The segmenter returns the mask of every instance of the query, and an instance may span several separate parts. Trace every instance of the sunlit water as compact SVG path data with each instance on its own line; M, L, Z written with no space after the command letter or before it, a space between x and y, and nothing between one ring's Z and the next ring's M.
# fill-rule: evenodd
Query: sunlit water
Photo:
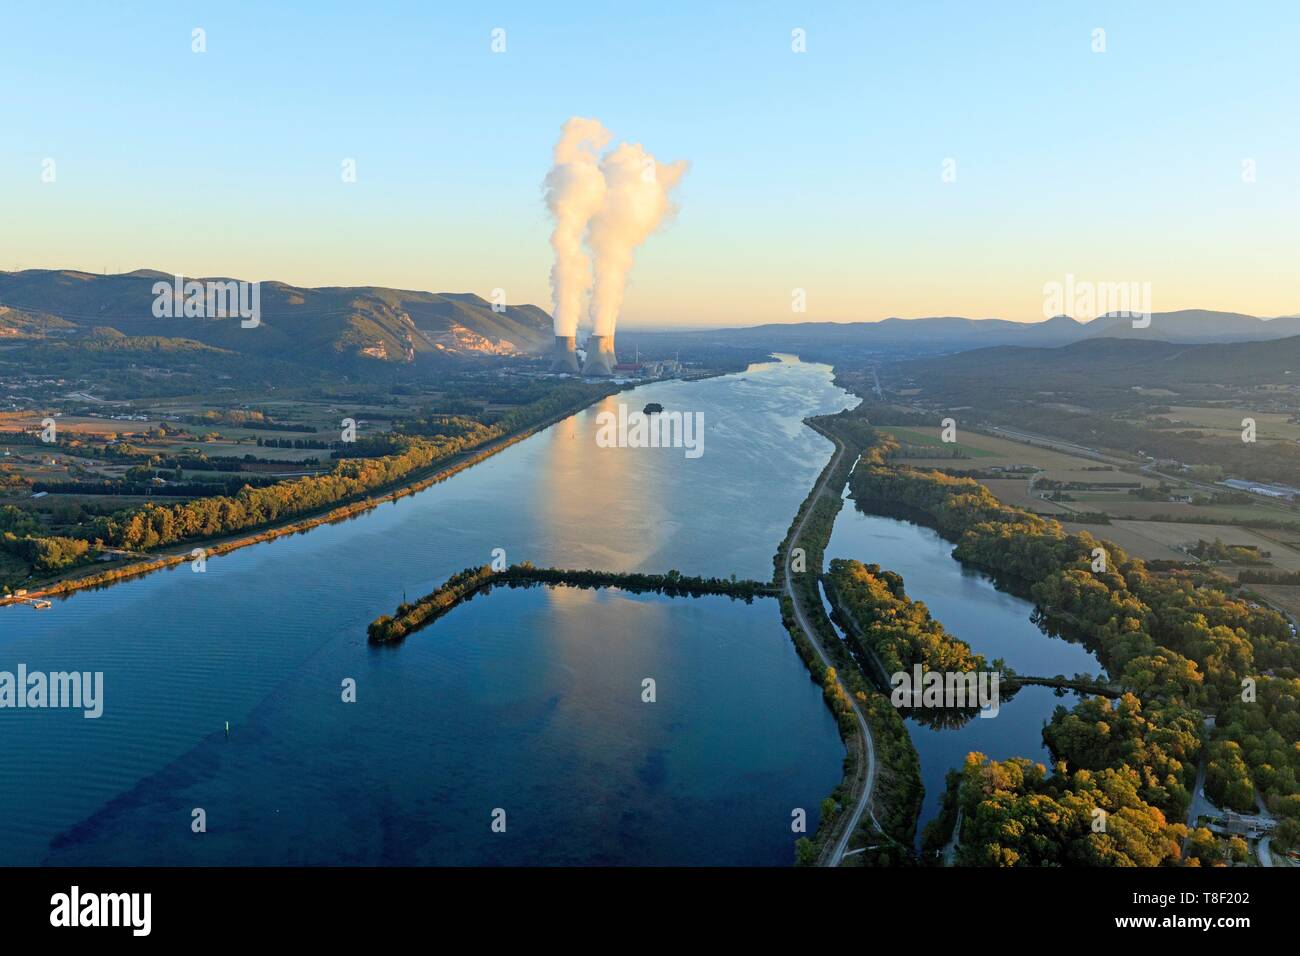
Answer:
M204 574L185 566L57 601L53 609L0 608L0 669L104 671L105 716L85 721L78 712L0 710L0 863L37 863L626 863L787 864L792 858L791 809L805 807L813 830L819 803L839 779L843 751L832 719L782 629L775 600L680 599L567 589L500 590L465 605L396 648L372 649L364 641L367 622L504 547L509 562L770 578L772 554L832 447L800 421L856 401L831 383L828 367L785 362L701 382L655 384L613 397L440 484L353 519L211 559ZM689 460L681 449L600 449L595 441L597 412L651 401L706 417L704 455ZM345 677L357 680L357 703L340 700ZM207 833L190 832L195 807L206 812ZM656 702L642 702L643 679L656 680ZM505 810L506 832L491 832L492 812Z

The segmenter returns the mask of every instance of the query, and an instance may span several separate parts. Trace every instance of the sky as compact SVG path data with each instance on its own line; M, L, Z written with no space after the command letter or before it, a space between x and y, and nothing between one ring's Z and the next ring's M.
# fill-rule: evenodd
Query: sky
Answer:
M641 143L662 161L688 160L675 216L639 249L619 327L694 327L951 315L1041 321L1049 282L1146 282L1153 311L1207 308L1269 316L1300 313L1300 4L1161 2L564 3L317 3L300 5L224 2L0 4L0 267L123 272L138 268L315 286L365 285L492 294L549 308L550 230L541 187L562 122L574 115L598 118L621 141ZM203 29L207 52L193 52L193 30ZM343 161L355 161L356 182L344 182ZM496 29L504 30L505 52L491 50Z

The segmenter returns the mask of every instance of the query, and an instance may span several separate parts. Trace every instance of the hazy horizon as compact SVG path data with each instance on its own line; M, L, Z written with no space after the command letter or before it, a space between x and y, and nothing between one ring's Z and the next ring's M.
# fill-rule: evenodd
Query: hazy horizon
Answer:
M1297 312L1290 232L1300 213L1300 131L1284 120L1300 96L1300 76L1288 68L1300 10L1270 2L1267 33L1255 18L1222 18L1212 6L1064 9L1017 3L1000 15L945 2L918 8L872 10L832 3L812 13L730 3L672 18L592 6L555 13L506 4L489 13L405 7L374 16L336 5L301 14L238 3L218 10L149 4L123 12L82 4L58 19L21 7L0 14L8 51L0 76L25 94L10 104L0 178L6 222L23 224L0 239L0 267L124 272L142 265L190 274L260 276L303 286L370 286L505 293L509 302L549 306L550 230L541 184L561 125L570 115L597 116L615 136L691 165L678 193L680 215L638 250L619 327L716 327L802 321L872 321L894 316L990 316L1018 322L1043 319L1043 284L1064 279L1150 283L1153 312L1198 308L1276 317ZM806 312L792 312L792 290L805 290ZM344 161L355 161L356 182L340 181ZM193 29L204 31L205 53L192 52ZM793 51L792 30L804 30L806 52ZM108 98L96 77L114 75ZM505 52L490 49L499 27ZM42 181L48 159L58 178Z

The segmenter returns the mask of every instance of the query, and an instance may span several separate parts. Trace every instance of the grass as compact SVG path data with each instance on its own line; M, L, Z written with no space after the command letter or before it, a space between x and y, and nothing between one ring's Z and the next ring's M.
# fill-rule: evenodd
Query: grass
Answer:
M1259 593L1275 605L1282 608L1295 618L1300 620L1300 586L1289 586L1250 584L1248 588Z
M964 442L944 442L938 433L931 435L914 429L891 426L881 426L881 430L893 435L902 443L917 446L930 446L942 448L959 450L970 458L992 457L996 454Z
M1249 417L1255 419L1258 439L1300 440L1300 424L1289 423L1287 414L1271 412L1260 412L1244 407L1217 407L1171 406L1170 412L1160 416L1172 421L1177 420L1179 428L1200 428L1223 434L1230 433L1240 435L1243 418Z

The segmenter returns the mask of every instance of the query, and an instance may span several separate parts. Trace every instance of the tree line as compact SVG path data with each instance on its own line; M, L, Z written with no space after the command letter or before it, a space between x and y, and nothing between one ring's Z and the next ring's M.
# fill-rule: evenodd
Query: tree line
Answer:
M962 838L967 863L1057 863L1055 847L1081 841L1076 862L1178 862L1186 812L1202 742L1202 711L1216 714L1216 727L1207 756L1207 794L1221 806L1250 812L1256 786L1283 822L1275 839L1280 848L1300 842L1300 749L1300 653L1284 617L1230 594L1231 582L1209 570L1182 567L1156 573L1117 546L1086 534L1067 534L1059 523L1002 504L985 488L970 479L864 461L849 480L857 501L902 504L922 512L957 545L953 555L963 562L1020 580L1046 614L1069 620L1097 646L1112 678L1128 691L1117 701L1089 698L1070 710L1059 706L1043 735L1061 772L1048 778L1014 762L975 761L963 781L962 799L967 818ZM1127 810L1126 824L1099 836L1089 829L1091 810ZM1051 800L1071 811L1050 824L1054 839L1045 839Z
M467 568L454 574L433 591L416 601L399 605L392 615L382 615L371 622L367 631L370 642L377 644L395 643L448 612L459 604L494 586L523 587L548 585L596 588L614 587L634 593L653 592L673 596L724 595L749 602L757 596L774 594L775 589L768 583L741 579L683 575L675 569L663 574L609 572L586 569L539 568L525 561L496 570L490 565Z
M64 543L22 545L22 553L52 554L64 563L72 550L78 552L74 564L91 558L90 545L138 551L244 531L342 503L402 480L437 463L585 405L609 391L609 386L574 383L552 388L544 398L510 412L494 423L460 436L443 435L431 438L390 434L359 445L362 451L381 446L386 453L371 457L352 457L339 460L328 473L291 479L259 487L245 481L237 493L210 496L173 504L150 502L96 518L87 531L72 540L82 540L88 547Z

